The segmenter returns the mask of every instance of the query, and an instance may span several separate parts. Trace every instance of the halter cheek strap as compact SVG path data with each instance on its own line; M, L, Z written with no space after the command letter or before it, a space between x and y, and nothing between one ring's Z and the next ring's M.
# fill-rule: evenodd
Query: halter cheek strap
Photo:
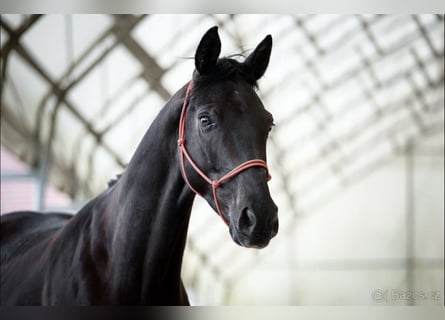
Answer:
M235 176L243 171L252 167L263 167L266 171L268 180L271 180L267 164L264 160L256 159L245 161L217 180L210 179L198 166L192 159L185 146L185 118L188 102L188 100L192 86L192 81L190 81L187 87L185 96L181 112L179 124L178 144L180 151L180 166L183 177L186 183L192 191L202 197L202 195L191 185L186 173L185 166L185 157L194 170L211 186L215 205L218 214L225 223L226 225L230 225L222 213L222 212L217 195L217 190L221 185L224 182Z

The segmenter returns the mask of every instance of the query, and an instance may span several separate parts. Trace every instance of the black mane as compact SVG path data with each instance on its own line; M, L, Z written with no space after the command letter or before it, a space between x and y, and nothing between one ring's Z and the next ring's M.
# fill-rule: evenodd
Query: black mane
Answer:
M194 88L201 88L206 87L213 83L218 82L225 80L241 81L245 81L251 85L255 88L258 88L257 81L253 73L246 65L234 59L227 57L219 58L216 64L209 73L203 74L205 75L194 76ZM237 56L243 56L241 55L236 55ZM235 56L234 54L231 57Z
M122 173L120 174L116 174L116 176L108 181L108 188L111 188L112 187L118 182L122 175Z

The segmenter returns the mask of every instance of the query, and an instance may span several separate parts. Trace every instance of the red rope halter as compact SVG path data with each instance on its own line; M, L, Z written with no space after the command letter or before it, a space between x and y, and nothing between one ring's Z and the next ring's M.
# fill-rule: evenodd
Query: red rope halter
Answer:
M202 195L192 187L187 177L185 169L185 157L193 168L206 182L212 186L213 196L216 209L218 214L225 223L227 225L229 225L221 210L217 195L217 190L223 182L235 176L246 169L253 167L262 167L266 169L268 181L271 179L266 161L258 159L249 160L239 165L217 180L212 180L202 171L192 159L185 146L185 118L189 95L192 87L192 81L190 81L187 87L185 96L181 112L179 123L178 145L180 149L180 162L181 170L184 180L191 190L202 197Z

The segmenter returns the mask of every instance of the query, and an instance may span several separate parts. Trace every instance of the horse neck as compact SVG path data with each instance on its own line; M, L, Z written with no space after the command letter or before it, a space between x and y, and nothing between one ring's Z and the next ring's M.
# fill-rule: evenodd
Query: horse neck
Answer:
M148 130L136 151L125 172L110 193L111 201L107 215L108 222L106 232L111 244L108 249L113 271L111 276L118 287L128 288L127 295L134 295L134 288L138 292L142 292L142 296L153 295L162 295L156 291L155 283L168 289L169 283L174 286L178 285L190 214L194 195L185 184L181 174L177 158L177 128L184 89L180 90L165 106ZM150 287L151 292L143 292Z

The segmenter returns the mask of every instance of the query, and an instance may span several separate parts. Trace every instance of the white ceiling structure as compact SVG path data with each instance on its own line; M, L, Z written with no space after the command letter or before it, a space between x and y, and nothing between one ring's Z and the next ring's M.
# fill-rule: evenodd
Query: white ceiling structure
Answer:
M78 201L84 201L105 189L108 180L122 171L151 122L170 96L189 80L193 69L192 56L203 33L211 26L218 25L224 55L250 52L265 35L272 34L274 41L271 60L265 76L259 83L259 94L274 116L276 125L268 145L268 157L273 178L270 183L271 191L280 211L280 236L273 240L275 247L287 241L298 219L311 214L320 203L328 201L390 159L405 152L411 144L444 131L444 21L441 15L390 16L382 15L130 15L1 15L1 90L1 143L34 168L45 167L49 181ZM222 224L207 204L197 200L191 222L184 274L190 287L199 287L199 270L206 269L213 282L231 283L255 264L266 258L266 254L235 247Z

